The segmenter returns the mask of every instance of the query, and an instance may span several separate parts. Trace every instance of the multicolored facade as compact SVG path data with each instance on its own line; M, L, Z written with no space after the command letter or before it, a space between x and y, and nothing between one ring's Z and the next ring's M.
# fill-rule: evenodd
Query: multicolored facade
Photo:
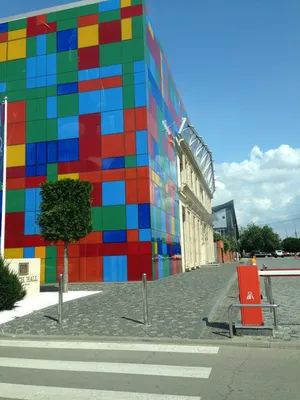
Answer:
M41 283L54 283L63 268L63 246L44 242L36 224L40 200L39 184L68 177L90 181L93 186L93 232L79 243L71 244L69 252L69 277L71 282L114 281L127 281L140 280L142 273L146 273L150 281L181 272L180 228L178 202L176 154L173 137L186 113L175 86L167 61L147 16L147 7L142 0L109 0L104 2L92 1L70 5L0 22L0 100L8 98L7 180L5 250L6 259L41 257Z

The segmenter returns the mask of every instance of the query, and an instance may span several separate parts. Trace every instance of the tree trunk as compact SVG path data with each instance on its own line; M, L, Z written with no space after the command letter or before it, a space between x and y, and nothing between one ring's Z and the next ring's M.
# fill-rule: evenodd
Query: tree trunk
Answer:
M63 282L63 292L66 293L68 292L68 256L68 241L65 241L64 244L64 265Z

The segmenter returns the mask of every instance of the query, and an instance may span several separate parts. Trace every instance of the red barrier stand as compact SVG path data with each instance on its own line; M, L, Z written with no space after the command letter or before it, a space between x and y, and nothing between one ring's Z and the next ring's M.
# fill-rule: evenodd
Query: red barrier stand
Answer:
M261 295L258 268L256 265L248 266L243 265L237 267L238 282L239 287L240 299L240 304L261 304ZM261 326L264 324L263 319L263 313L261 308L241 308L241 319L242 325L249 326Z

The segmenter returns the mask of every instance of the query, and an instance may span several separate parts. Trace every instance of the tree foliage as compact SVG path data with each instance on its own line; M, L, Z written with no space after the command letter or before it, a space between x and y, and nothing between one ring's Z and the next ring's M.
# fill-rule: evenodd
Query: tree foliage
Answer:
M40 206L40 212L37 222L41 230L41 234L46 241L54 242L63 241L65 246L64 269L64 291L67 291L68 277L68 243L72 242L76 242L85 237L92 231L92 218L91 197L92 187L90 182L72 179L65 179L54 182L47 182L41 185L41 196L42 200Z
M239 251L239 246L238 242L235 239L228 237L223 236L219 233L218 232L214 232L214 241L222 241L224 244L224 251Z
M294 252L292 253L300 252L300 238L287 237L282 241L282 245L283 249L284 250L288 252Z
M254 224L250 224L245 228L241 229L240 237L240 241L241 249L247 251L245 252L250 252L255 250L259 250L265 252L271 252L277 249L281 249L281 241L280 237L271 227L267 226L261 227Z
M13 309L16 303L22 300L26 295L26 290L20 281L16 273L9 269L9 263L0 256L0 311Z

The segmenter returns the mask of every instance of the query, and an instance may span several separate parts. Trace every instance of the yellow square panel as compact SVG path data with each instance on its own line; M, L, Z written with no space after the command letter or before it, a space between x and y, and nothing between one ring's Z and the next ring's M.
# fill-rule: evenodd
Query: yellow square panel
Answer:
M25 144L21 145L8 146L7 148L7 167L12 167L25 166Z
M10 249L5 249L4 254L6 259L10 259L23 258L23 252L24 254L23 248L8 248Z
M67 179L79 179L79 173L72 173L70 174L59 174L58 176L58 180Z
M131 0L121 0L121 8L128 7L132 5L131 2Z
M128 40L132 39L132 18L121 19L122 35L122 40Z
M8 61L7 60L7 43L0 43L0 62Z
M26 27L25 29L21 29L9 32L8 33L8 40L14 40L24 38L26 38L27 34L27 32Z
M42 259L46 258L46 247L36 247L35 250L35 258L39 258Z
M78 29L78 47L81 48L95 46L99 44L99 34L98 25L93 25L84 27Z
M14 60L19 59L26 58L26 39L18 39L20 40L16 40L9 42L8 43L8 60Z
M45 284L45 259L41 259L40 270L40 282L41 284Z

